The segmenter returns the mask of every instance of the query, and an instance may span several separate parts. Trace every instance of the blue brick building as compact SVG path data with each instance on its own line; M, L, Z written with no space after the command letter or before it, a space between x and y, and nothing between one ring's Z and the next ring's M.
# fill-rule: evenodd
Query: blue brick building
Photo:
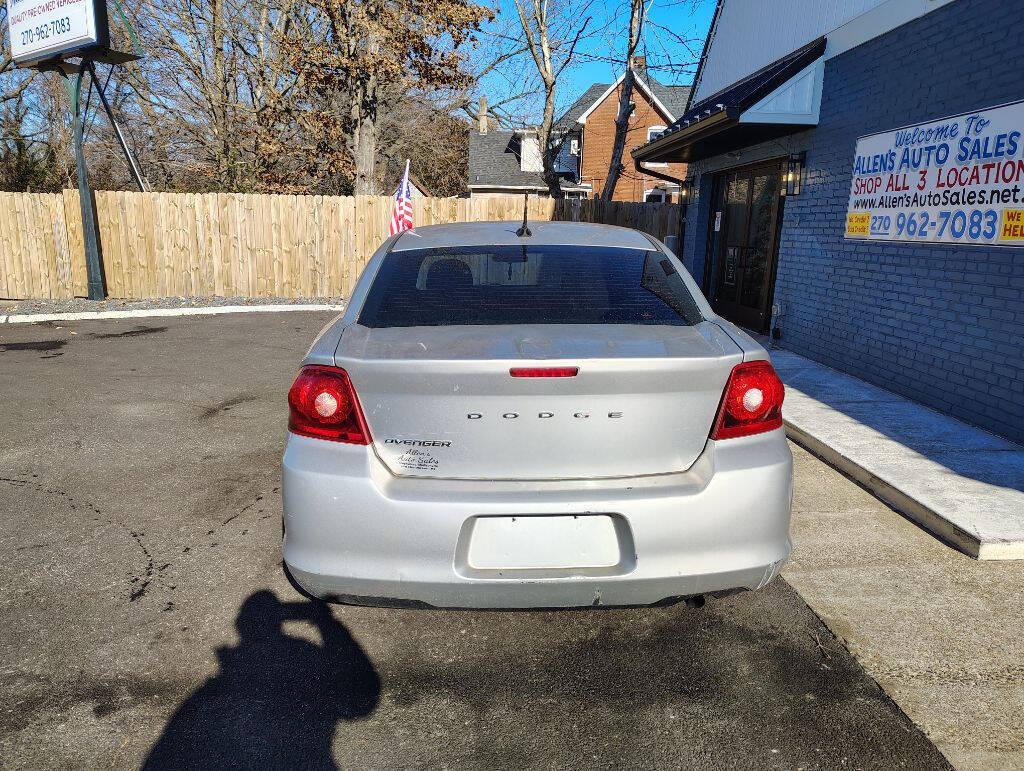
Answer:
M1024 104L1024 84L1019 63L1024 55L1024 4L984 0L779 0L770 4L720 0L686 112L663 136L633 153L638 163L686 160L689 196L681 256L718 313L758 333L775 335L778 345L1015 440L1024 441L1024 239L1010 222L1024 209L1024 151L1024 140L1010 152L1005 138L1024 133ZM862 213L851 185L874 177L903 188L908 199L915 191L960 177L965 190L987 191L994 186L968 178L975 166L990 177L1005 167L1007 193L995 203L936 205L871 198L877 207ZM874 170L880 162L858 148L884 144L894 137L896 164L911 136L923 138L917 148L939 144L926 138L928 128L957 125L946 162L855 175L855 155ZM975 157L957 158L968 131L984 125L978 140L992 139ZM994 155L997 128L1005 145ZM927 231L915 231L930 210Z

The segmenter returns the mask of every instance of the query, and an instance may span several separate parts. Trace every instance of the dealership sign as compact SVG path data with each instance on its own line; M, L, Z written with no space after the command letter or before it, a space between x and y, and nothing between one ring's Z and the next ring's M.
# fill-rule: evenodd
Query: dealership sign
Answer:
M857 140L845 230L846 238L876 240L975 244L1024 245L1024 101L867 136Z
M12 55L17 64L28 64L89 48L106 46L108 41L108 27L105 0L7 0L9 35Z

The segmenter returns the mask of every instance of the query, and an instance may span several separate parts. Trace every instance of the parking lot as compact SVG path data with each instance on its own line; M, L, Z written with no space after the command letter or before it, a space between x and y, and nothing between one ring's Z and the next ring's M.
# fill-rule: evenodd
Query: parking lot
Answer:
M281 569L279 467L286 415L285 393L305 348L330 315L298 313L23 325L0 328L0 513L0 691L0 758L4 767L258 766L701 767L946 767L944 757L863 670L786 582L709 603L702 611L685 608L506 613L374 609L313 604L294 591ZM798 449L796 482L833 474L802 506L825 510L850 482Z

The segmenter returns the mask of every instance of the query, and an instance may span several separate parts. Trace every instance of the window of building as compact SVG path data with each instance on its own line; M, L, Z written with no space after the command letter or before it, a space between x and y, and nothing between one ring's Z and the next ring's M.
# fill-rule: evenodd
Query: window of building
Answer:
M666 191L661 188L651 189L645 190L644 197L644 202L650 202L663 203L668 202L668 196Z
M667 127L663 125L654 125L647 128L647 141L648 143L658 138L663 134ZM665 162L645 162L644 165L652 167L663 167L669 165Z

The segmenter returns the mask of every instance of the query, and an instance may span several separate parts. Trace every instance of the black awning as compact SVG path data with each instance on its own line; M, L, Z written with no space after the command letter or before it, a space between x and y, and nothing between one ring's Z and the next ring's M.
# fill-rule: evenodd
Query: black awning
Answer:
M636 161L663 162L690 162L805 129L806 125L786 123L739 123L741 114L824 54L826 39L821 37L692 106L658 138L631 152Z

